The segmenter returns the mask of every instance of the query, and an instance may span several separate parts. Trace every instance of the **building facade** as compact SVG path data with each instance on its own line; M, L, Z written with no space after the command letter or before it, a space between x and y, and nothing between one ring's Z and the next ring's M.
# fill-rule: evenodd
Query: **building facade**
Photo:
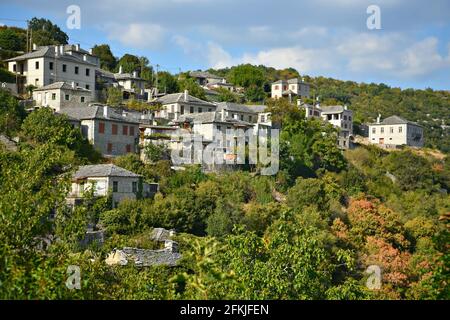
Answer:
M302 80L295 78L294 79L284 80L279 80L271 84L271 98L276 99L283 97L289 97L293 98L294 96L301 97L310 97L310 85Z
M84 137L88 139L99 152L106 157L113 157L138 152L139 138L139 123L128 118L117 112L112 108L104 105L91 105L87 107L78 107L61 109L61 113L65 114L71 118L77 119L81 121L81 130Z
M386 147L406 145L416 147L423 147L424 141L423 127L416 123L394 115L381 121L381 116L378 115L377 122L369 125L369 139L370 143L375 144L382 145Z
M95 72L99 67L99 58L95 56L91 52L81 49L79 45L53 45L38 47L33 45L33 51L7 60L8 64L8 70L18 75L18 88L19 93L24 93L26 86L32 85L38 88L57 82L75 83L76 87L81 87L90 90L93 100L95 85Z
M33 91L33 99L36 103L36 107L49 107L58 113L62 108L79 107L88 106L91 101L92 97L91 91L84 88L75 86L74 81L70 84L63 82L57 82L49 85L38 88Z

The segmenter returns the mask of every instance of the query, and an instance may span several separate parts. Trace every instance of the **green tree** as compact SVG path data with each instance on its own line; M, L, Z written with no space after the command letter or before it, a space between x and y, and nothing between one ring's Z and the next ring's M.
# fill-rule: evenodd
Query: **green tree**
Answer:
M57 25L53 24L50 20L42 18L38 18L34 17L29 21L29 26L33 31L33 43L34 43L40 46L49 45L68 44L69 38L67 34L60 29Z
M100 60L100 64L101 68L109 71L113 71L116 68L117 62L116 58L114 57L109 45L107 44L103 44L99 45L95 45L92 49L93 54L99 57Z
M6 91L0 89L0 133L3 133L9 136L16 134L20 128L21 122L25 118L26 114L24 108L20 106L16 98L14 97Z

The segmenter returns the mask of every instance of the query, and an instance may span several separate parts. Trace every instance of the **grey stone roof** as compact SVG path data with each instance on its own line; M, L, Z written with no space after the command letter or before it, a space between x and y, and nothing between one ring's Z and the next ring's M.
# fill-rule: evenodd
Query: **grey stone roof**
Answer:
M106 70L100 69L95 72L102 77L114 79L119 80L125 80L129 79L134 80L139 80L144 81L146 80L138 76L134 77L132 73L114 73Z
M55 82L53 83L36 89L33 91L38 91L53 90L57 89L70 90L83 91L88 93L92 92L91 91L82 87L77 86L74 88L73 89L72 85L66 82Z
M165 249L157 250L153 250L134 248L124 247L121 251L126 254L127 258L134 260L135 265L144 267L151 266L163 265L170 266L176 266L178 262L182 256L180 253Z
M203 112L205 113L189 114L180 116L178 122L182 122L201 123L220 123L238 126L252 126L255 124L229 117L224 120L223 121L220 112Z
M407 120L399 116L394 115L385 119L378 124L379 123L374 123L371 125L391 125L406 124L410 124L418 126L422 126L418 124L418 123Z
M90 177L140 177L140 175L134 173L123 168L117 166L113 164L101 164L97 165L90 165L80 166L78 170L73 174L73 179L80 179Z
M192 77L199 78L222 79L225 78L220 76L219 76L211 74L211 73L204 71L193 71L188 74Z
M81 120L94 119L110 120L122 122L138 124L138 120L134 120L129 117L126 117L119 113L113 108L108 106L108 115L109 116L105 117L104 112L104 107L106 106L100 105L88 105L90 106L72 107L63 108L58 112L60 113L68 115L69 117Z
M343 112L346 109L342 106L338 105L336 106L323 106L321 107L322 111L322 114L337 113Z
M164 105L168 104L177 103L183 103L183 102L192 104L208 106L209 107L215 107L215 105L211 103L192 96L188 94L187 96L187 100L184 99L184 92L182 93L178 93L168 94L157 99L156 98L156 102L158 102Z
M55 44L50 46L44 46L40 47L35 51L23 54L10 59L4 61L12 61L25 60L35 58L45 57L54 58L71 61L83 64L87 64L89 65L96 66L95 64L88 61L85 61L75 55L72 55L65 53L63 55L59 54L56 58L55 53ZM65 50L66 52L66 47Z
M259 113L264 112L266 106L260 105L246 105L227 102L222 102L217 105L217 111L220 111L224 109L228 111L233 111L245 113L252 113L256 114Z
M303 83L301 84L306 84L308 83L304 82L301 80L297 78L293 78L293 79L284 80L282 79L274 82L271 84L280 84L285 83L292 84Z

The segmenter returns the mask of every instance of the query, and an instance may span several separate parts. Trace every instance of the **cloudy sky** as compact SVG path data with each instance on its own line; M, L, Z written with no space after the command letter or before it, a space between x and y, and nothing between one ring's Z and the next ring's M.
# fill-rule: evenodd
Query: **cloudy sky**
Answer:
M128 53L147 56L152 64L159 64L161 69L176 73L180 70L205 69L211 67L225 67L243 63L262 64L279 68L294 67L302 74L319 75L362 82L382 82L392 86L420 88L450 89L450 0L316 0L312 1L292 0L82 0L61 1L47 0L34 1L22 0L8 1L0 0L0 24L24 26L24 21L34 16L47 18L58 24L70 37L71 41L87 49L95 44L109 43L116 57ZM369 30L366 23L368 16L367 9L369 5L378 5L381 11L381 30ZM66 24L68 16L67 9L69 5L78 5L81 10L81 29L69 29Z

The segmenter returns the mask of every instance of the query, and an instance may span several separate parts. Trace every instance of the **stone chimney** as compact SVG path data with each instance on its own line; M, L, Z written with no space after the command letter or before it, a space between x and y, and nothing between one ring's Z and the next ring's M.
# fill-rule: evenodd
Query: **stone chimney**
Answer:
M188 89L184 90L184 101L188 101L188 90L186 90Z
M225 108L222 108L221 113L221 120L224 121L226 120L226 112Z
M59 47L57 46L53 47L55 48L55 56L58 57L59 55Z
M32 46L32 51L36 51L37 50L37 46L34 42Z
M92 55L93 55L93 50L91 47L89 50L89 54Z
M138 76L137 71L133 71L133 73L132 74L134 78L137 78Z
M347 105L344 105L344 110L348 110L348 109Z
M381 120L381 114L378 114L377 120L377 124L380 124Z
M59 47L60 51L60 55L64 55L64 45L60 45Z
M75 83L73 80L71 83L72 88L75 89L76 88Z
M76 44L75 47L75 51L80 51L80 44Z
M120 64L118 73L121 74L123 73L123 69L121 65Z
M109 107L106 105L104 105L103 108L103 116L106 118L110 117L109 116Z

